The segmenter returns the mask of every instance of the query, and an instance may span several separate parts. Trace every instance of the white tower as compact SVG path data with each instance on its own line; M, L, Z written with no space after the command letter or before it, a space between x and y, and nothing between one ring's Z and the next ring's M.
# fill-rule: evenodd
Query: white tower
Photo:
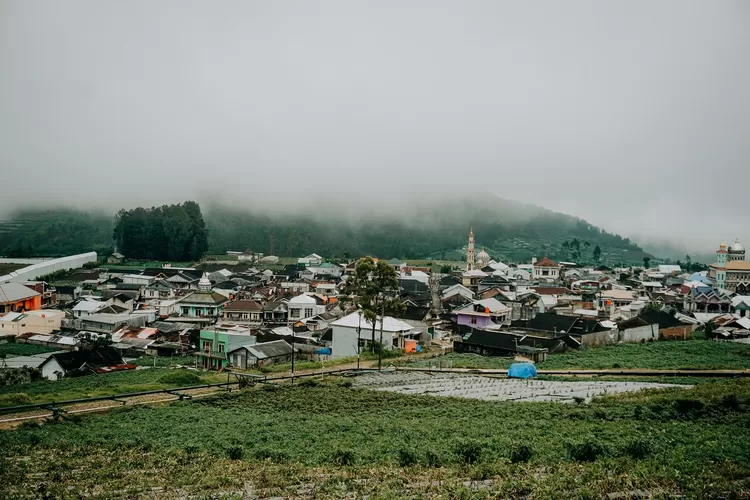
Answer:
M467 271L471 271L475 269L475 244L474 237L473 228L470 228L467 250Z
M716 283L719 288L724 288L726 279L726 268L728 257L728 252L724 243L721 243L719 249L716 253L717 260L716 267Z
M204 272L201 278L198 283L198 287L199 291L210 291L212 287L212 285L206 273Z

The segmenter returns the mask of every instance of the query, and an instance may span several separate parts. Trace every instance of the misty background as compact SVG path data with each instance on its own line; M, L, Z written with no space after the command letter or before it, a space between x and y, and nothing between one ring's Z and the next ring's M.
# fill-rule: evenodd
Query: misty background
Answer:
M361 2L357 1L288 2L90 1L42 2L0 0L0 164L3 174L0 216L18 207L67 205L115 212L118 208L179 202L186 199L276 213L357 214L400 213L415 205L440 207L443 199L496 195L568 213L642 243L670 243L691 251L713 251L720 241L750 240L750 213L746 204L750 175L750 3L742 1L518 2L478 1Z

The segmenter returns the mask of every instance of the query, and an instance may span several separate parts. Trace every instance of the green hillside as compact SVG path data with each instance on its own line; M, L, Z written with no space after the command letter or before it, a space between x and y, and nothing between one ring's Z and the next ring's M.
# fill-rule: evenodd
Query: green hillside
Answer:
M642 249L629 240L602 230L581 219L542 208L489 196L471 200L449 200L439 204L418 206L389 216L363 216L352 222L340 218L286 217L251 214L246 211L212 207L206 211L211 251L215 253L250 248L255 251L283 256L308 254L312 252L331 257L341 257L368 254L386 258L462 260L470 226L475 231L477 248L484 247L492 257L506 261L527 261L534 256L565 260L575 259L592 263L595 246L601 246L601 262L615 263L624 262L641 263L644 255ZM563 244L578 240L578 255L563 248Z
M39 256L48 257L61 256L94 251L105 254L112 251L113 215L65 208L22 209L11 216L10 220L0 222L0 256L17 257L34 257Z
M601 262L613 264L624 262L640 263L644 255L642 249L629 240L602 230L581 219L534 206L486 195L473 199L448 200L412 206L402 211L391 210L390 215L349 215L344 211L335 216L268 215L253 211L209 206L203 209L209 233L209 252L221 254L228 250L251 250L283 256L298 256L314 252L330 257L345 257L369 254L385 258L422 259L462 259L469 228L473 227L478 248L485 248L492 257L506 261L527 261L533 256L593 263L595 247L600 246ZM104 254L112 250L113 215L64 209L21 210L5 222L0 222L0 256L56 256L94 250Z

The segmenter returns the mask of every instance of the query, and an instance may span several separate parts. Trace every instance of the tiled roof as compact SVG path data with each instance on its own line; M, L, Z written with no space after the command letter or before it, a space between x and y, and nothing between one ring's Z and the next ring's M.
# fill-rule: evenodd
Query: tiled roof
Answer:
M264 308L257 302L250 300L238 300L231 303L227 306L225 310L229 312L236 311L259 311Z
M534 267L559 267L559 265L547 257L545 257L533 264Z
M216 305L224 303L228 301L227 297L217 293L211 292L194 292L181 301L183 305L188 304L203 304Z

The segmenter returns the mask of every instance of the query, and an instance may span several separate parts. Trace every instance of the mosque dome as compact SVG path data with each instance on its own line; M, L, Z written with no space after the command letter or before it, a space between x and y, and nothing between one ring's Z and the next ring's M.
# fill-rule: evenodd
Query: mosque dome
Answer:
M729 246L729 249L728 249L730 253L745 253L745 247L737 240L733 244Z
M477 261L482 262L480 263L486 264L490 261L490 257L488 253L484 250L481 250L477 256Z

